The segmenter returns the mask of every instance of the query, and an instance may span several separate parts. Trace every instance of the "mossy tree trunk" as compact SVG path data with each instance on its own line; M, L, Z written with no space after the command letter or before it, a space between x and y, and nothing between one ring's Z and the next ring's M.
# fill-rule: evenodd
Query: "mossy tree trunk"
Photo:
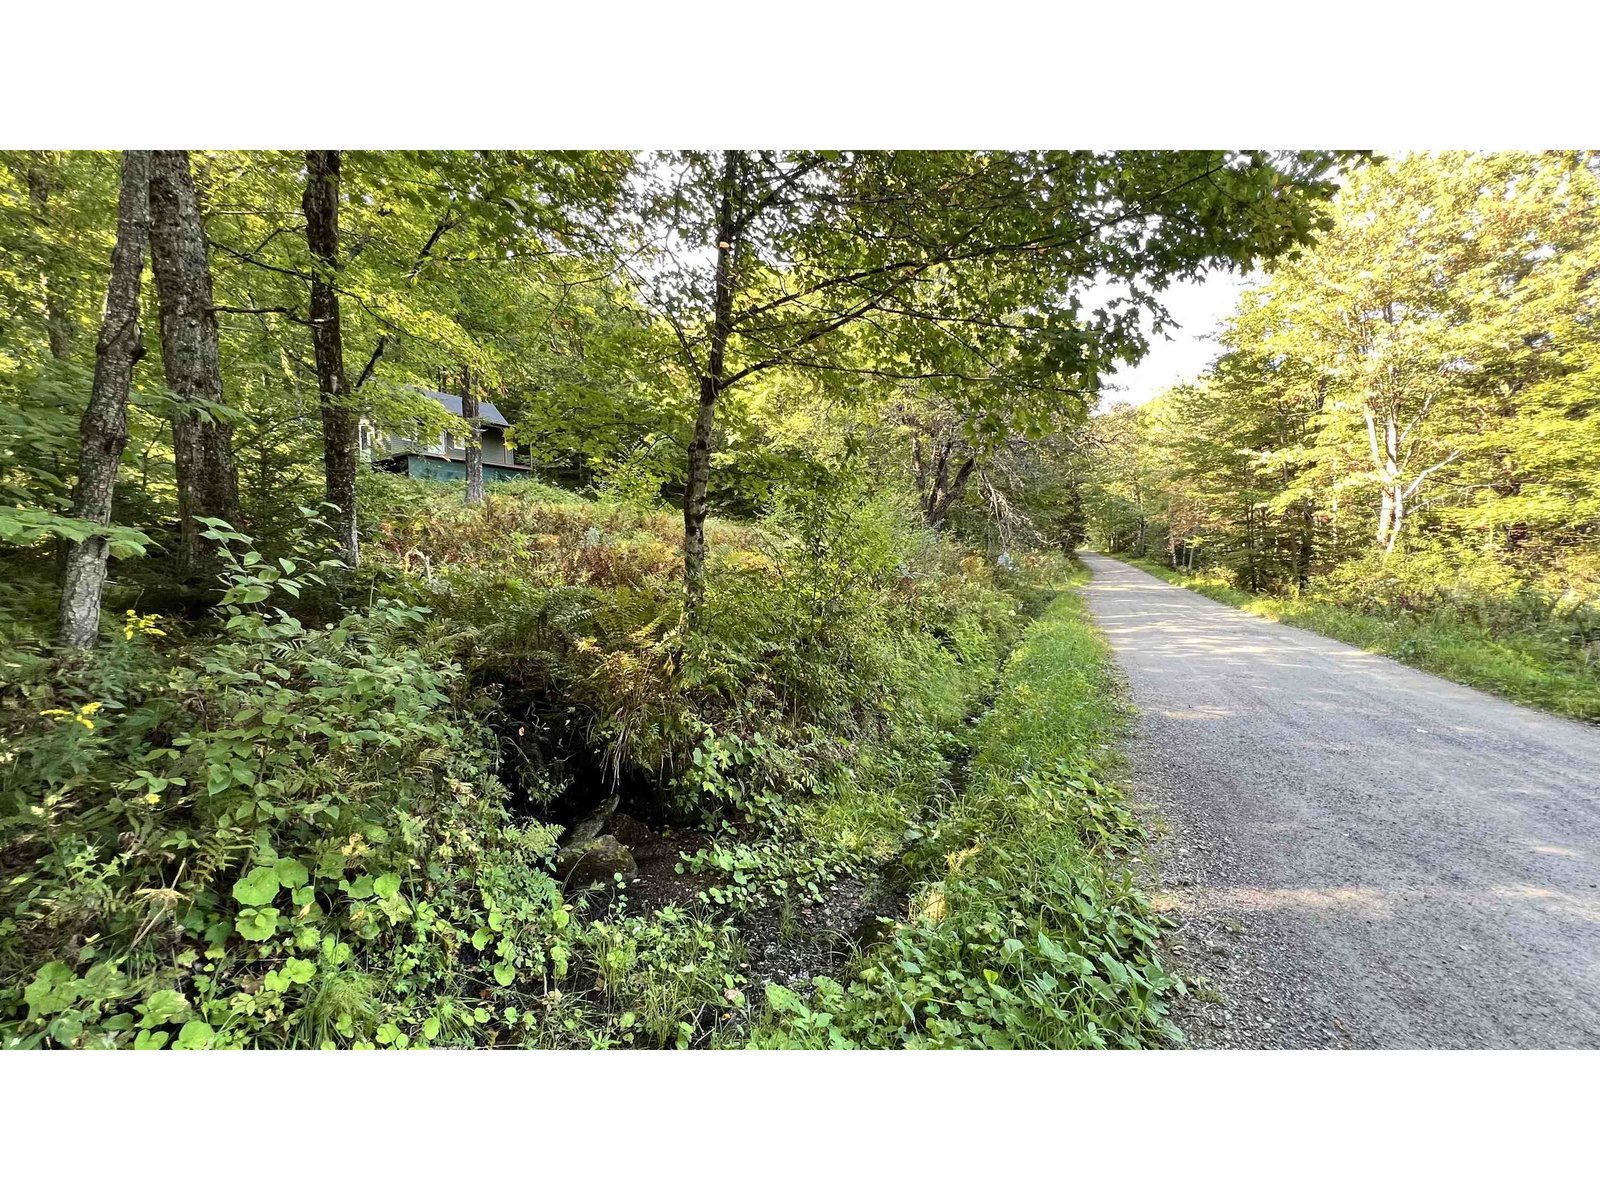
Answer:
M151 163L150 198L150 255L159 297L161 344L168 388L187 404L172 420L180 525L180 571L186 578L214 572L215 561L198 518L217 518L235 526L239 524L237 471L232 450L233 426L211 411L223 401L218 334L207 240L187 151L155 151Z
M738 235L735 219L735 195L740 177L741 151L725 151L716 226L716 254L712 320L706 366L699 380L699 401L688 456L688 476L684 507L685 619L691 627L697 623L703 607L705 591L707 497L717 405L724 381L726 354L733 327L735 241Z
M128 439L127 406L134 368L144 349L139 324L140 289L149 234L149 190L151 155L149 151L125 151L122 157L117 233L101 329L97 343L95 373L89 402L81 421L79 471L74 495L73 516L100 525L109 525L120 458ZM92 535L71 546L67 551L59 617L59 641L74 650L92 648L97 638L108 552L107 538Z

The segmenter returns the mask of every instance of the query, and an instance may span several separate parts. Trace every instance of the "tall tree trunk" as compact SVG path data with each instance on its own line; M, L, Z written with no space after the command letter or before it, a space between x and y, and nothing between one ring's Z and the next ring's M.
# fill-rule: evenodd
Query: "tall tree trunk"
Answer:
M1386 547L1390 540L1390 531L1392 523L1394 502L1394 491L1388 484L1381 484L1380 509L1374 543L1381 547Z
M53 268L50 201L52 190L52 161L50 151L34 151L27 172L30 205L39 242L39 286L44 311L48 344L52 359L65 360L70 352L71 321L61 306Z
M1404 522L1405 515L1406 493L1397 483L1393 490L1392 515L1388 538L1384 548L1386 555L1395 552Z
M462 414L470 429L464 452L466 487L466 501L470 504L482 504L485 498L482 447L482 429L480 421L480 403L473 385L469 369L464 367L461 373Z
M1391 404L1383 408L1383 440L1380 448L1372 404L1364 410L1371 457L1380 483L1380 508L1374 542L1387 554L1395 550L1403 521L1405 496L1400 476L1400 436L1396 411Z
M56 284L54 244L50 202L53 189L55 160L53 151L33 151L30 155L26 178L37 246L40 296L45 317L47 343L52 359L59 363L65 361L70 353L70 319L62 309ZM59 539L56 548L55 574L58 582L64 579L68 541ZM59 452L51 451L51 473L59 478L66 474Z
M1296 569L1296 580L1297 590L1302 593L1309 587L1309 575L1314 549L1315 521L1315 504L1308 499L1301 502L1301 527L1297 550Z
M323 431L326 498L336 509L335 527L341 559L352 569L359 563L355 486L359 460L358 421L344 364L339 303L335 282L339 266L339 204L341 152L336 150L306 151L308 174L302 204L307 223L307 243L314 260L310 290L310 319L319 390L319 404Z
M181 536L179 566L184 577L215 572L215 556L197 518L214 518L238 525L238 478L232 450L233 426L200 409L222 403L218 332L206 237L187 151L155 151L151 165L150 198L150 255L159 297L162 353L169 390L196 407L176 413L172 421Z
M684 513L685 620L690 627L696 626L703 605L705 588L707 494L717 402L720 394L727 346L732 331L734 242L736 235L734 206L742 152L725 150L716 231L717 246L711 331L706 369L701 376L698 409L688 455L688 474Z
M90 399L80 425L80 461L73 508L73 516L102 525L109 524L117 472L127 439L127 403L134 368L144 349L138 322L140 289L148 236L151 151L128 151L123 153L116 242L112 256L111 273L96 353L96 367ZM97 637L108 550L105 537L91 536L68 548L59 617L59 639L64 646L79 649L92 648Z
M1247 502L1245 521L1247 544L1247 562L1250 582L1249 587L1252 592L1260 591L1260 576L1257 558L1257 541L1253 503Z
M1392 553L1399 537L1404 518L1405 496L1400 475L1400 451L1397 415L1392 407L1387 414L1385 425L1385 479L1391 491L1390 511L1391 516L1385 553Z

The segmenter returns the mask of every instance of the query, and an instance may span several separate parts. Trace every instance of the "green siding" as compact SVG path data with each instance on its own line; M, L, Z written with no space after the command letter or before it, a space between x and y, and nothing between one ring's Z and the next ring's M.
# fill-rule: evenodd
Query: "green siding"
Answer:
M459 461L437 459L418 455L406 455L407 475L412 478L450 481L465 480L465 464ZM485 483L510 481L525 478L529 472L514 470L486 462L483 466Z

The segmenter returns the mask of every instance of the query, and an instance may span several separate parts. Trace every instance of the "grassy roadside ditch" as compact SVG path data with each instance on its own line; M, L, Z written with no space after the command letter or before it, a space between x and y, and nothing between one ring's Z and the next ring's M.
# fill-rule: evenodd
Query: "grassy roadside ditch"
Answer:
M1516 634L1493 636L1449 612L1371 615L1319 600L1257 594L1239 590L1213 576L1184 574L1158 562L1117 553L1116 558L1161 579L1270 620L1308 630L1402 662L1456 682L1497 694L1517 703L1588 722L1600 722L1600 671L1580 668L1536 636Z
M1143 837L1139 825L1106 774L1120 713L1112 702L1108 652L1075 589L1061 593L1022 637L1003 671L995 702L972 731L966 785L910 833L903 865L912 882L909 914L889 928L885 940L861 957L845 983L820 977L810 998L776 985L766 988L770 1017L751 1040L754 1045L793 1047L1133 1048L1176 1043L1182 1038L1168 1017L1168 1002L1184 985L1164 971L1157 956L1158 919L1119 859Z

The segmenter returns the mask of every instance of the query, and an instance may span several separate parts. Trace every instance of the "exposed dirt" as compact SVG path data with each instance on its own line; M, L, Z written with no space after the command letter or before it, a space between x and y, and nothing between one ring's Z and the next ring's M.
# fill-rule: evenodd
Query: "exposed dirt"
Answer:
M1176 971L1205 982L1183 1016L1192 1043L1202 1047L1600 1047L1600 730L1523 708L1328 639L1248 615L1101 556L1084 555L1095 574L1086 600L1114 648L1140 715L1128 752L1133 793L1156 810L1170 831L1155 847L1164 887L1157 901L1179 925L1168 941Z
M710 844L711 836L700 830L656 830L625 814L618 814L608 822L609 831L633 853L638 869L638 877L626 886L630 907L646 912L672 905L685 908L697 903L698 894L707 882L701 877L675 871L681 855L694 853Z
M880 917L903 917L907 899L876 878L844 876L825 889L821 901L809 896L776 901L760 909L730 914L750 953L750 986L757 995L767 981L798 989L816 975L837 976L857 951L881 935ZM671 905L715 919L729 915L728 911L700 899L700 893L715 880L709 876L676 871L681 857L705 848L714 839L702 830L655 829L625 814L618 814L607 820L605 829L633 852L639 875L626 886L629 912L646 913Z
M846 876L826 890L820 903L808 897L805 901L791 900L750 915L739 923L751 951L751 980L757 989L768 981L797 990L804 988L815 975L826 975L842 982L842 970L859 951L882 935L879 917L904 917L906 898L888 889L880 880Z

